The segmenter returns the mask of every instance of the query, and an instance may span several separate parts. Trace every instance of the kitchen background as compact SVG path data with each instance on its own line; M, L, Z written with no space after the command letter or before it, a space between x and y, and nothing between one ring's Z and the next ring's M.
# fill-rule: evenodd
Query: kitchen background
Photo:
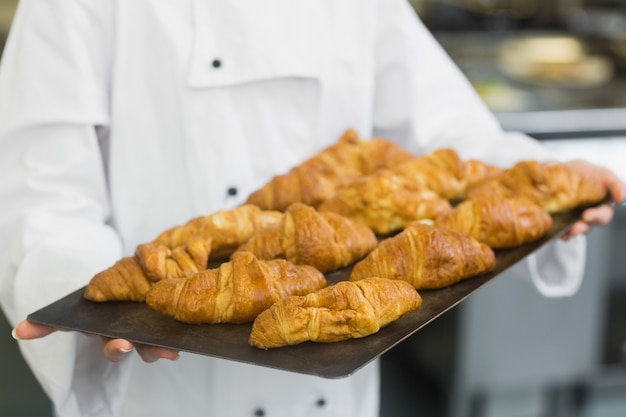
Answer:
M586 277L579 293L567 299L545 299L526 283L504 279L495 280L383 356L382 417L444 416L459 417L626 417L626 225L626 206L620 206L611 225L593 230L589 237ZM610 168L626 181L626 0L412 0L413 7L470 80L506 129L526 132L568 159L583 158ZM0 416L51 416L50 404L21 358L5 317L0 315ZM0 0L0 54L18 1Z

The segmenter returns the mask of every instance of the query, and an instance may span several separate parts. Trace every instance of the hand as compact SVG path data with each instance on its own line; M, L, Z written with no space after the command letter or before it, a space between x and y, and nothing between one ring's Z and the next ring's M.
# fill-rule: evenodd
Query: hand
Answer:
M113 339L102 337L103 349L105 358L112 362L118 362L134 349L146 363L151 363L161 359L176 360L179 355L179 351L163 348L139 344L135 344L123 339ZM53 327L37 324L24 320L13 330L13 337L19 340L28 340L42 338L60 329Z
M606 168L592 164L582 160L576 160L567 163L567 165L583 175L597 178L605 187L608 191L612 202L619 204L625 200L626 196L626 186L613 172ZM599 206L590 208L585 210L582 215L582 220L574 224L560 239L567 240L578 235L588 233L595 225L606 225L612 220L614 212L613 207L609 204L604 204Z

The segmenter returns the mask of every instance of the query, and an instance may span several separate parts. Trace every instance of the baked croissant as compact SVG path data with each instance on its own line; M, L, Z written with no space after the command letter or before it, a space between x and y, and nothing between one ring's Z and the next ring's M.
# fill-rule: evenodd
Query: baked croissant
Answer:
M84 292L84 298L93 301L144 301L146 293L154 282L162 279L184 277L208 268L208 260L227 257L256 231L277 223L282 219L283 214L276 211L264 211L253 205L244 205L231 210L224 210L205 216L193 219L184 225L174 227L162 233L152 242L138 245L133 256L123 258L110 267L93 276Z
M375 137L368 140L361 140L359 144L360 148L359 153L360 172L359 175L368 175L375 172L380 169L390 169L405 161L417 158L417 156L393 142L379 137Z
M398 234L384 240L366 257L355 265L350 276L351 282L370 277L379 277L393 279L401 279L409 282L417 289L437 289L451 285L461 280L490 271L495 267L495 255L490 247L468 236L453 230L438 228L432 225L417 222L412 224Z
M190 240L199 238L206 239L211 238L211 259L218 259L227 258L237 247L243 243L255 232L278 223L282 218L282 213L269 210L262 210L253 204L245 204L230 210L221 210L205 216L195 218L183 225L170 228L159 235L153 242L162 244L172 249L185 244Z
M369 174L380 168L393 166L397 163L414 157L412 154L392 142L379 138L374 138L370 140L362 140L354 130L350 129L345 132L335 144L324 149L312 157L291 169L288 173L275 176L260 189L252 193L245 202L249 204L254 204L266 210L275 210L284 211L291 203L299 202L316 207L321 202L332 196L338 188L363 175Z
M417 184L434 191L442 197L451 200L459 199L463 196L466 187L463 178L464 173L463 162L457 153L453 149L447 148L442 148L425 155L405 161L393 168L393 172Z
M306 341L325 342L335 342L352 338L360 338L373 334L405 314L415 310L421 306L422 300L419 294L411 285L404 281L379 278L369 278L357 282L341 281L334 285L304 296L290 297L279 301L263 312L254 321L249 339L250 346L262 349L266 349L298 344Z
M212 238L195 238L190 240L184 245L176 247L172 249L158 242L154 242L138 245L135 256L144 272L149 279L154 282L168 278L178 278L192 275L197 272L207 269L212 248Z
M450 211L437 218L434 223L436 227L444 227L461 232L472 237L494 249L502 249L511 248L534 241L549 233L552 228L552 218L548 212L527 198L508 198L494 197L477 200L465 200Z
M373 174L361 177L353 181L348 185L338 190L334 196L320 204L318 211L323 212L334 212L366 225L379 235L386 235L404 228L407 222L423 219L434 219L452 208L449 201L441 197L433 191L417 184L386 169L382 169Z
M468 198L478 199L492 194L496 194L507 197L520 196L530 199L552 214L571 210L575 208L600 202L606 198L607 192L605 187L597 179L585 176L574 170L564 163L543 163L528 160L520 162L493 178L479 183L468 192Z
M117 261L110 267L98 273L90 280L83 293L84 298L88 300L97 302L114 301L134 301L141 302L145 300L145 295L151 287L152 283L141 268L135 257L124 257Z
M305 265L295 265L285 260L272 260L268 261L258 260L250 252L240 252L233 255L231 261L221 264L219 268L206 270L189 277L163 280L153 285L146 297L146 303L151 309L170 316L179 321L193 324L244 323L253 321L256 316L277 301L288 296L308 294L326 286L326 278L313 267Z
M474 187L477 184L498 176L503 172L503 168L487 164L479 160L474 159L470 159L463 162L463 187L465 190L464 194L470 189Z
M159 243L141 244L137 246L134 256L123 258L94 276L87 285L84 292L84 298L93 301L101 302L110 301L144 301L145 295L153 283L165 278L176 278L191 275L199 271L207 269L211 243L211 239L193 239L185 245L172 249Z
M251 252L261 259L284 258L295 264L305 264L313 266L324 273L349 265L365 256L376 247L378 241L373 231L366 226L355 222L345 217L335 213L327 212L320 213L313 207L300 203L294 203L285 211L283 220L279 226L267 229L254 235L237 250Z

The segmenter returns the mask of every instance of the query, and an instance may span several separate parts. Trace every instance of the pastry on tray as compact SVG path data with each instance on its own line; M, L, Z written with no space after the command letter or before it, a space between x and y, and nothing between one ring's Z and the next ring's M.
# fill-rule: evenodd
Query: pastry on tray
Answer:
M321 212L334 212L366 225L379 235L386 235L403 229L406 223L417 220L426 219L434 219L452 208L449 201L430 189L395 173L391 170L382 169L373 174L359 178L337 191L333 197L321 203L318 209Z
M448 286L467 278L488 272L495 268L495 254L490 247L458 231L436 227L430 224L415 222L396 235L383 240L369 255L355 265L350 276L350 281L356 281L370 277L378 277L408 281L417 289L436 289Z
M244 323L253 321L256 316L275 302L288 296L301 295L313 292L327 285L324 275L309 265L295 265L283 259L273 260L259 260L247 251L234 254L231 261L223 263L217 268L203 271L189 277L162 280L152 286L146 296L146 303L151 309L172 317L181 322L193 324Z
M479 199L469 199L464 201L436 219L433 225L459 231L480 241L495 249L506 249L511 248L535 241L548 234L552 228L552 218L547 211L527 198L507 198L494 195Z
M247 240L253 233L278 223L282 220L282 213L270 210L263 210L254 205L246 204L229 210L220 210L205 216L195 218L182 225L173 227L161 233L154 241L172 249L185 244L192 239L211 239L211 259L227 259L235 249Z
M319 212L313 207L300 203L294 203L285 211L283 220L277 226L260 231L254 235L244 244L238 250L253 252L260 259L284 258L296 264L308 264L325 273L347 266L362 258L377 246L378 241L373 231L365 225L353 221L336 213L328 212Z
M154 241L138 245L133 256L124 257L92 277L84 292L84 297L89 300L98 302L113 301L134 301L141 302L145 300L145 295L153 283L165 278L180 278L207 269L209 259L220 259L229 256L254 233L281 221L283 214L279 212L262 210L253 205L243 205L231 210L222 210L208 215L195 218L183 225L173 227L161 233Z
M551 214L569 211L578 207L594 204L603 201L607 195L606 187L595 178L583 175L563 163L543 163L536 161L529 160L519 162L509 169L504 170L501 174L482 182L478 183L468 191L468 198L479 199L494 193L506 197L522 196L530 199L538 204Z
M422 303L421 297L411 285L404 281L372 277L356 282L342 281L334 285L304 296L290 297L277 302L262 313L254 320L249 340L251 346L261 349L267 349L302 343L307 341L322 342L336 342L353 338L360 338L373 334L405 314L418 309Z
M245 202L254 204L264 209L284 211L290 205L297 202L317 207L319 203L331 197L337 189L347 184L358 177L370 174L381 168L394 166L398 163L415 157L410 153L391 141L380 138L373 138L369 140L362 140L353 129L349 129L340 138L337 143L326 148L293 168L286 173L274 177L260 189L252 193Z

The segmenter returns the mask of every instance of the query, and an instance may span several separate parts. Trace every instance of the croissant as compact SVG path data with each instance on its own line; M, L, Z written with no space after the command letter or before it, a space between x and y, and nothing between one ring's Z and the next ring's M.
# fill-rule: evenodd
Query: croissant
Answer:
M123 301L134 301L141 302L145 300L145 295L151 287L152 283L141 268L135 257L124 257L117 261L110 267L96 274L90 281L83 291L84 298L91 301L102 302L114 300Z
M337 143L328 147L291 169L288 173L275 176L260 189L252 193L245 202L249 204L254 204L264 209L284 211L292 203L299 202L316 207L321 202L332 196L338 188L363 175L369 174L380 168L393 166L397 163L415 157L411 154L392 142L379 138L374 138L370 140L362 140L353 129L348 129L340 138Z
M323 212L334 212L342 215L356 222L364 224L380 235L386 235L404 228L407 222L423 219L434 219L452 208L449 201L441 197L433 191L417 184L386 169L382 169L373 174L361 177L353 181L348 185L338 190L334 196L320 204L318 211Z
M375 172L380 169L390 169L405 161L411 160L417 158L414 154L405 149L393 142L379 137L376 137L369 140L364 140L360 142L360 150L359 157L361 166L360 171L360 175L368 175Z
M477 184L498 176L503 172L502 168L492 165L487 164L479 160L473 159L463 161L463 187L465 190L464 194Z
M524 169L537 187L547 186L548 189L547 196L542 202L545 209L551 213L555 213L568 211L578 207L597 203L605 199L607 195L606 189L598 179L593 177L587 177L576 171L563 163L541 164L533 161L517 164L517 169Z
M272 260L268 261L258 260L250 252L240 252L233 255L231 261L221 264L219 268L206 270L185 278L163 280L153 285L146 297L146 304L153 310L168 315L181 322L194 324L241 323L251 322L260 313L279 300L289 296L308 294L326 286L326 278L313 267L305 265L295 265L285 260Z
M184 245L176 247L172 249L158 242L154 242L138 245L135 254L136 258L147 277L154 282L168 278L178 278L192 275L197 272L207 269L212 248L212 238L193 238Z
M221 210L208 215L195 218L183 225L171 228L161 233L154 241L172 249L185 244L190 240L199 238L206 239L211 238L211 250L210 259L216 259L227 258L236 248L247 240L254 232L278 223L282 218L282 213L269 210L262 210L253 204L245 204L230 210Z
M350 281L356 281L373 276L392 279L401 279L409 282L417 289L437 289L451 285L461 280L490 271L495 267L495 255L490 247L468 236L454 230L439 228L432 225L417 222L412 224L396 235L384 240L366 257L355 265L350 276Z
M575 208L600 202L606 198L607 191L600 181L594 178L585 176L562 163L543 163L528 160L519 162L509 169L503 171L500 175L477 184L468 191L468 198L479 199L489 195L496 194L507 197L520 196L530 199L552 214L571 210Z
M174 227L162 233L152 242L138 245L133 256L124 258L92 277L84 292L84 298L99 302L119 300L144 302L146 293L154 282L162 279L184 277L208 268L208 260L227 257L256 231L261 230L279 222L284 214L274 211L264 211L253 205L244 205L231 210L222 210L210 215L196 218L181 226Z
M549 233L552 227L552 219L548 212L527 198L514 198L492 197L478 200L465 200L450 211L437 218L434 223L436 227L443 227L456 230L472 237L494 249L503 249L510 248L534 241Z
M137 246L134 256L120 259L110 267L96 274L90 281L84 291L84 298L91 301L101 302L110 301L132 301L143 302L146 294L153 284L161 279L183 277L207 269L211 243L210 239L193 239L186 245L171 249L159 243L142 244Z
M420 157L415 158L405 161L393 168L393 172L417 184L434 191L442 197L451 200L459 199L463 196L466 187L463 178L464 171L463 162L457 153L453 149L447 148L442 148Z
M352 338L360 338L373 334L405 314L420 308L422 301L420 295L410 284L404 281L378 278L370 278L356 282L342 281L334 285L304 296L290 297L279 301L263 312L254 321L249 339L250 346L262 349L266 349L298 344L306 341L325 342L335 342Z
M284 214L283 220L279 226L261 231L252 236L247 242L239 247L238 251L249 251L259 258L264 259L284 258L295 264L305 264L313 266L324 273L349 265L368 254L379 243L373 231L366 226L355 222L345 217L335 213L327 212L320 213L313 207L300 203L294 203L288 207Z

